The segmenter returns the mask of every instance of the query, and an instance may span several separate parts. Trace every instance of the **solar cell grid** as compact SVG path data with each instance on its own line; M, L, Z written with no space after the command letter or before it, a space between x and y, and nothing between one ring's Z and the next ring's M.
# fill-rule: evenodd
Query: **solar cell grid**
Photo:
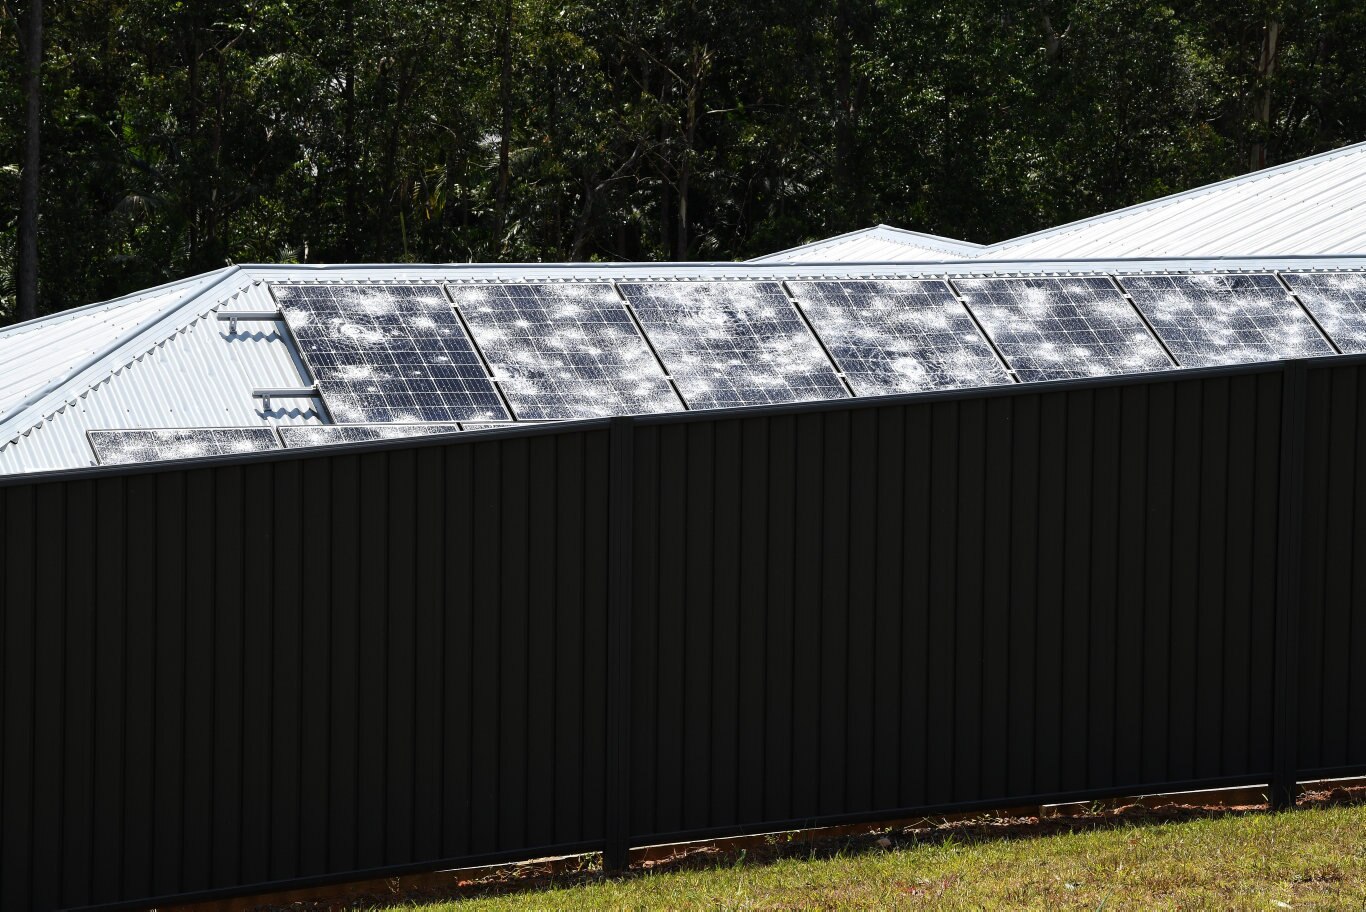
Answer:
M281 449L281 445L273 429L268 427L241 428L137 429L89 430L88 439L99 463L103 465L122 465L166 460L228 455Z
M1333 349L1274 275L1266 274L1217 275L1123 276L1120 281L1182 366L1197 367L1334 354Z
M548 420L678 411L682 405L611 283L558 284L492 284L448 286L450 293L519 419Z
M704 282L623 283L619 285L689 406L698 409L844 398L849 395L823 351L777 282Z
M439 286L304 285L275 287L286 323L299 343L301 354L316 378L320 392L334 418L345 423L382 422L401 423L501 419L509 417L478 356Z
M1283 278L1327 333L1344 353L1356 354L1366 352L1366 275L1358 272L1323 272L1319 273L1282 273Z
M985 386L1012 382L1009 374L946 283L939 280L897 280L893 281L824 281L791 283L792 292L857 395L878 395L926 390Z
M1129 304L1106 277L1093 276L1058 278L983 278L954 280L967 302L1004 357L1023 381L1052 380L1171 369L1172 363Z
M291 448L328 445L413 437L458 432L462 429L458 423L427 423L425 424L315 425L281 427L279 431L285 446Z

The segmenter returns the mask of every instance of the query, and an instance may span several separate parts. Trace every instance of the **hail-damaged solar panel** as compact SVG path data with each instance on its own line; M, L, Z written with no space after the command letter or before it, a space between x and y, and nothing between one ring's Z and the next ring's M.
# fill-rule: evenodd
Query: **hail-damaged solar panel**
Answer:
M457 423L427 423L423 424L358 424L287 426L278 428L285 447L294 448L406 438L459 432L462 426Z
M1165 370L1173 365L1133 309L1106 277L1040 278L983 278L954 280L965 300L1005 358L1023 381L1051 380Z
M647 335L691 408L699 409L844 398L849 395L823 351L778 283L751 281L623 283L618 286L635 311Z
M1366 352L1366 274L1355 272L1316 272L1312 273L1282 273L1283 278L1332 339L1344 353L1354 354Z
M960 302L943 280L893 280L885 281L821 281L791 282L789 288L857 395L878 395L927 390L978 387L1012 382L1009 375Z
M505 419L509 417L474 348L440 286L320 285L276 286L275 291L285 319L334 419L343 423L402 423Z
M493 284L447 286L518 419L550 420L678 411L683 407L652 352L636 328L613 286L607 283Z
M1208 275L1123 276L1119 279L1178 362L1186 368L1333 354L1332 349L1310 319L1272 274Z
M466 431L487 430L517 428L552 423L532 420L519 420L514 422L468 422L462 423L462 429Z
M100 465L120 465L201 457L229 455L281 449L281 444L273 429L268 427L240 428L132 429L91 430L87 433L89 441Z

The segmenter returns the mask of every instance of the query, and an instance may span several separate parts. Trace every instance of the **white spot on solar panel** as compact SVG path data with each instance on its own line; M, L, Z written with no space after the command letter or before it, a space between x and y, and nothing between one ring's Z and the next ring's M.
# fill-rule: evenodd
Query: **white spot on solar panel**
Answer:
M1165 370L1173 365L1136 313L1108 279L1101 277L1069 278L990 278L954 280L967 302L1009 364L1024 381L1051 380Z
M619 285L690 407L699 409L844 398L849 396L820 347L777 282L669 282Z
M302 285L276 287L284 318L298 341L300 350L333 417L343 423L385 422L410 423L509 418L462 326L439 286Z
M87 437L101 465L120 465L189 458L227 455L281 449L273 429L266 427L244 428L132 429L91 430Z
M451 286L449 290L519 419L566 419L676 411L683 407L611 284L584 284L552 285L514 284Z
M286 447L293 448L405 438L459 432L462 426L455 423L426 423L420 424L316 425L280 427L279 431Z
M1334 273L1282 273L1283 277L1311 313L1344 353L1354 354L1366 352L1366 274L1338 272Z
M857 395L877 395L938 389L978 387L1012 382L1008 373L945 282L936 280L900 280L892 281L820 281L791 283L793 293Z
M1184 276L1126 276L1119 279L1182 367L1197 367L1333 354L1332 348L1273 274Z

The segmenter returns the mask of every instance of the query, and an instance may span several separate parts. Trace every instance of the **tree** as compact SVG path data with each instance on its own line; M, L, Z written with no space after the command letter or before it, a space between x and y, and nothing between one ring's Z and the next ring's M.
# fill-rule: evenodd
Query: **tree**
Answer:
M38 311L39 266L38 258L39 206L42 118L41 103L41 81L43 10L42 0L30 0L26 13L20 19L20 48L23 61L22 90L25 108L25 123L20 181L20 210L19 214L16 283L19 320L36 318Z

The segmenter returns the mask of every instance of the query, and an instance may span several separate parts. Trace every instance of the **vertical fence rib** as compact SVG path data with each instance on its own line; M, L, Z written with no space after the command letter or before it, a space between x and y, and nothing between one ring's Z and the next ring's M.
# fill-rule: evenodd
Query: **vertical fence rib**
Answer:
M1285 366L1282 389L1281 441L1276 604L1273 731L1273 779L1271 785L1271 804L1276 809L1292 808L1295 797L1298 730L1296 712L1298 681L1298 630L1302 589L1301 570L1302 558L1307 396L1307 368L1303 361L1290 361Z
M605 800L606 804L604 870L623 871L628 865L629 841L629 752L630 746L631 614L634 489L633 418L620 417L611 419L609 435L609 491L607 649L607 730Z

